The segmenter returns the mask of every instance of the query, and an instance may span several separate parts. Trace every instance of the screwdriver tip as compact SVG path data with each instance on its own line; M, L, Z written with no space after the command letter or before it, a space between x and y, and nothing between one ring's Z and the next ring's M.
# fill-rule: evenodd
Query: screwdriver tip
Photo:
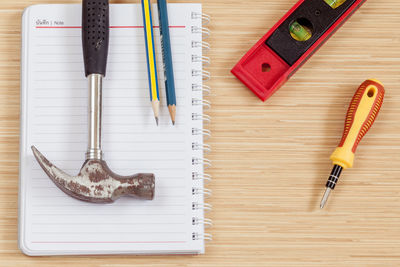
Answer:
M172 121L172 124L175 125L175 121Z
M325 206L332 190L331 188L327 187L325 192L321 201L320 207L322 210Z
M155 117L156 122L157 126L159 125L159 121L158 117Z

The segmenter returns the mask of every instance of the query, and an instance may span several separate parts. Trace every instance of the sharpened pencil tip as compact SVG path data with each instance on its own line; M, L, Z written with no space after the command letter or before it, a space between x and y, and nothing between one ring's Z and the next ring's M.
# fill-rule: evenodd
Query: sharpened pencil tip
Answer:
M171 119L173 125L175 125L176 111L176 105L168 105L168 107Z
M160 104L159 100L153 100L152 102L152 106L154 115L156 121L157 127L159 124L159 108Z

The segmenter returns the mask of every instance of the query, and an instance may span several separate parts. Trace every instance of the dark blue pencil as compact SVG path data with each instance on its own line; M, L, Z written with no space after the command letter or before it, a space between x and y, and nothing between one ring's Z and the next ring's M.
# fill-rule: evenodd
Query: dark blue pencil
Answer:
M175 87L173 66L171 45L169 27L168 17L167 4L166 0L158 0L158 9L160 28L161 39L162 51L164 66L165 83L167 103L172 122L175 125L176 109L176 100Z

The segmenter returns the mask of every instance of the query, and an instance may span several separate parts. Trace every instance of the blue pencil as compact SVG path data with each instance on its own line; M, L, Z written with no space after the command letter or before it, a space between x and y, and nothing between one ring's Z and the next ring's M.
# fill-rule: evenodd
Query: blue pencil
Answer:
M168 15L167 4L166 0L158 0L158 9L160 28L162 51L164 66L165 83L167 102L168 107L171 118L173 124L175 124L176 110L176 98L174 77L174 73L173 66L171 45L169 28Z

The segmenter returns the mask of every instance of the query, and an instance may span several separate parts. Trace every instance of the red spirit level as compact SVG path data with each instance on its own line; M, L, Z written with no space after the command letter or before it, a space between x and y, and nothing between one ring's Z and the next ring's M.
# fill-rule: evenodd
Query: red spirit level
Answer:
M239 79L263 101L267 99L289 79L336 31L366 0L300 0L263 38L259 40L237 64L232 70L232 73Z

